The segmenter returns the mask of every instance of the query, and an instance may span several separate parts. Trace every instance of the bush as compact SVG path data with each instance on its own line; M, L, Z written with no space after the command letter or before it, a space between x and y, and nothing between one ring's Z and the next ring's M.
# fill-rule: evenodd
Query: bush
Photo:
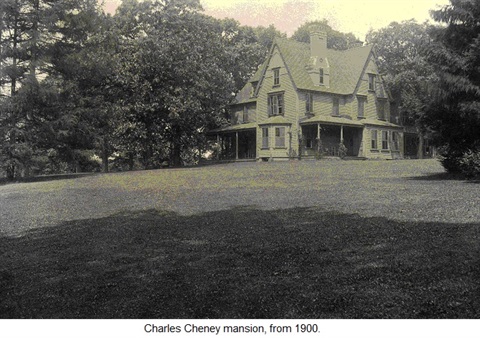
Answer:
M346 157L347 153L347 149L345 145L344 146L343 142L340 142L338 150L338 154L341 159L344 159Z
M468 178L480 178L480 151L476 151L468 150L459 160L459 164L461 172Z

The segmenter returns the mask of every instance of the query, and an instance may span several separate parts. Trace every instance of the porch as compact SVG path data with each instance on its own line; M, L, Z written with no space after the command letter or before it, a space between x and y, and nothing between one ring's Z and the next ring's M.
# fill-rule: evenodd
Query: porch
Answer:
M256 160L256 129L252 128L239 130L229 130L228 127L221 130L217 130L215 134L217 147L217 160Z
M306 158L311 157L322 157L326 156L341 157L359 157L361 154L361 149L363 134L363 127L359 126L338 125L317 123L313 124L302 125L302 141L300 145L301 156Z

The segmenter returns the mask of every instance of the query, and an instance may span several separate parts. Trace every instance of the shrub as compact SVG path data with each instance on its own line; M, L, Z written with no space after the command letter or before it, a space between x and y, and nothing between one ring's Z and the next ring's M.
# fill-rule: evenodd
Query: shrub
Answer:
M459 160L459 166L461 171L466 177L471 178L480 178L480 151L476 151L468 150Z
M344 146L343 142L340 142L338 150L338 154L341 159L344 159L346 157L347 153L347 149L345 145Z

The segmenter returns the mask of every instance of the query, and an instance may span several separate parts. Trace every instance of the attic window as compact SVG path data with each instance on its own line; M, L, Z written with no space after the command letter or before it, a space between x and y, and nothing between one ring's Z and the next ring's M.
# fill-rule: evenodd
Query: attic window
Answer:
M374 74L368 74L369 78L369 90L371 91L375 91L375 79L376 75Z
M320 84L324 84L324 70L325 69L321 68L319 70L319 82Z
M273 70L273 85L275 86L279 86L280 84L280 68L276 68L274 69Z

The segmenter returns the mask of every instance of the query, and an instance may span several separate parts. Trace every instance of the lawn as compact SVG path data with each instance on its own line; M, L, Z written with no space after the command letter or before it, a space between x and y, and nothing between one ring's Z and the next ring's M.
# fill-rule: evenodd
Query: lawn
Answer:
M445 175L436 161L343 161L326 160L277 163L240 163L191 168L117 173L43 182L0 185L0 318L480 318L480 187L477 183L457 180Z

